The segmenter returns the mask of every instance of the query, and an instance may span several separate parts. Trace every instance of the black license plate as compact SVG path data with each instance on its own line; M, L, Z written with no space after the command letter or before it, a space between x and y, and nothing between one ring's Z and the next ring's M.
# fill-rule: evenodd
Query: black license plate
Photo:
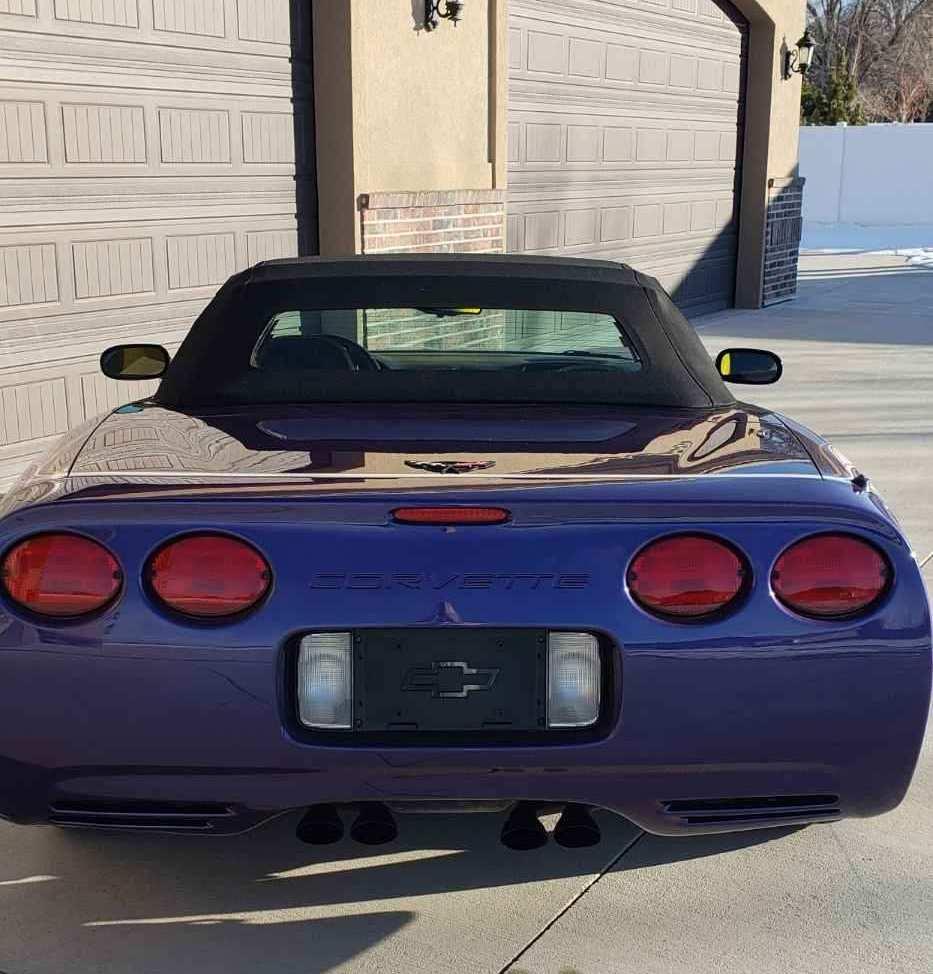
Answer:
M362 631L355 634L355 726L359 731L438 732L449 731L492 732L545 730L546 706L546 633L541 630L436 629Z

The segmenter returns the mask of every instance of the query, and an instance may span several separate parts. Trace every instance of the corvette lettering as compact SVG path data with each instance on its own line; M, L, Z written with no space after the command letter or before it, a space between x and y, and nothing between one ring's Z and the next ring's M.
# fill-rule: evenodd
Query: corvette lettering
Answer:
M311 576L310 588L318 590L349 590L370 591L403 590L444 592L454 590L483 590L488 591L583 590L590 584L591 576L587 574L501 573L496 572L459 574L409 573L361 573L323 572Z

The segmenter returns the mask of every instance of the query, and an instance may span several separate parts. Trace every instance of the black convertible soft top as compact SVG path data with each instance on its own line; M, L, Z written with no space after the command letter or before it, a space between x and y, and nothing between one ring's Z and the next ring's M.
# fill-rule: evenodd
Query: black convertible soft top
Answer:
M318 373L301 379L277 377L262 394L262 401L508 402L597 403L706 408L734 402L695 331L656 280L620 263L588 259L498 255L427 254L322 258L314 257L266 261L230 278L194 324L170 366L155 399L176 408L239 401L229 379L242 371L266 323L277 313L292 309L463 307L589 312L613 315L623 325L643 364L641 371L624 377L601 371L522 376L520 381L494 373L464 370L453 383L449 375L428 372L354 373L350 382L346 375Z

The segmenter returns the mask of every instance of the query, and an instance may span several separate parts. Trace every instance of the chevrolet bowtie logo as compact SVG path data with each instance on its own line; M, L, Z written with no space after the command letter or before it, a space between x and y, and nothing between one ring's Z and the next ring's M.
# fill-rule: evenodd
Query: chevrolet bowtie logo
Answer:
M412 667L406 672L401 689L410 692L430 692L433 698L466 698L471 692L484 691L492 688L499 673L499 668L474 668L462 661L443 661L424 666Z

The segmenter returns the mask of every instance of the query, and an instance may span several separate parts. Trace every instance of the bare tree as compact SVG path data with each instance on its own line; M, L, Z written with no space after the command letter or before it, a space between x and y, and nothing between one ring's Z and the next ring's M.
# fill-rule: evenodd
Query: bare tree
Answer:
M818 46L809 80L811 90L826 101L843 83L851 85L860 107L871 118L879 120L915 121L927 118L933 98L933 0L810 0L808 7L810 29Z
M871 116L880 120L892 120L902 122L921 121L927 118L933 97L933 0L911 3L907 0L885 0L883 25L889 38L867 69L860 83L860 92L867 110Z

